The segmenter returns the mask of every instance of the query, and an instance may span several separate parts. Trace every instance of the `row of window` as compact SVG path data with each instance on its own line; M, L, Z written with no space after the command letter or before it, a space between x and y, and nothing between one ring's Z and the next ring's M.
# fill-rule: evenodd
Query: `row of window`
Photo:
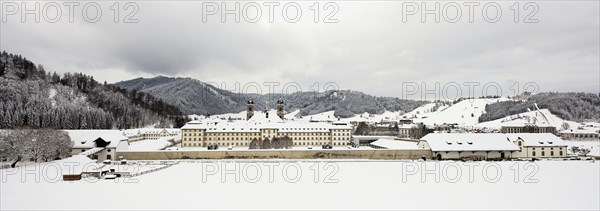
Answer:
M235 141L242 141L246 140L247 141L258 137L225 137L221 139L219 136L213 140L221 141L221 140L226 141L230 141L228 140ZM295 141L302 140L332 140L327 137L291 137L290 139ZM333 140L335 141L350 140L350 138L348 137L334 137ZM183 141L202 141L202 138L183 138ZM208 141L212 141L213 139L214 138L209 137L205 139ZM267 138L269 136L263 136L263 138ZM270 137L268 138L272 138L274 137Z
M563 135L563 137L567 137L580 138L598 138L599 136L599 134L566 134L568 135Z
M258 136L259 133L208 133L205 135L210 136L232 136L247 135L251 135ZM283 132L285 133L280 133L281 135L296 136L308 135L309 136L319 136L317 135L325 136L330 134L328 133L287 133ZM202 135L201 133L184 133L184 136L197 136ZM344 135L348 136L351 134L349 133L333 133L334 136L344 136ZM267 132L265 134L274 134L276 133Z
M562 151L563 149L564 148L560 147L557 149ZM536 150L538 148L533 147L535 148L532 148L532 150ZM542 146L541 150L545 150L544 146L543 148ZM552 148L551 146L550 150L554 150L553 146Z
M243 133L207 133L206 135L207 137L216 136L259 136L259 133L249 133L251 134ZM327 133L282 133L279 135L284 136L286 135L291 136L320 136L327 137L330 135ZM334 133L333 136L350 136L350 133ZM202 134L192 133L184 133L184 136L198 136ZM266 135L271 135L271 133L266 133ZM262 136L265 137L267 136Z
M297 146L302 146L311 145L318 146L322 145L329 144L328 142L294 142L294 145ZM249 143L215 143L218 144L220 146L232 146L230 145L237 146L249 146ZM202 143L183 143L183 146L186 147L202 147ZM348 143L346 143L334 142L333 145L335 146L339 146L348 145Z
M550 156L555 156L555 155L554 151L550 151ZM541 154L541 156L546 156L546 155L545 151L542 151ZM559 156L563 156L563 151L559 151ZM536 156L536 152L534 150L532 153L532 156Z

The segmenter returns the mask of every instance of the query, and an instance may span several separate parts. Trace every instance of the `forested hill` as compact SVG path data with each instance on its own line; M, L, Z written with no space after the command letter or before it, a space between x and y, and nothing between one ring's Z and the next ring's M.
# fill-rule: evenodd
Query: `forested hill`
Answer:
M528 96L526 100L520 101L507 101L486 105L486 113L480 116L479 121L481 122L494 120L521 113L526 112L528 108L533 110L532 106L535 102L541 109L547 109L552 113L563 119L568 120L581 122L582 121L600 121L600 95L589 93L557 93L550 92L546 93L540 93Z
M62 75L46 72L42 65L36 65L22 56L10 54L3 51L0 55L0 128L48 128L71 129L109 129L116 128L121 129L142 127L152 125L165 127L182 125L185 121L181 112L178 108L148 94L134 91L129 91L111 85L98 83L93 77L79 73L66 73Z
M337 117L348 117L366 112L373 114L380 114L386 111L403 111L408 112L428 102L422 101L408 100L389 97L377 97L357 91L345 90L334 90L322 92L298 92L287 94L276 93L248 94L234 93L227 90L220 89L210 84L191 78L173 78L160 76L153 78L140 78L116 83L115 85L125 89L149 93L156 97L167 101L178 107L186 114L200 114L204 115L230 113L236 113L246 109L246 101L250 98L254 99L256 110L265 108L265 102L269 102L269 107L274 108L273 102L283 97L285 103L285 110L289 112L300 109L299 115L304 116L334 110Z

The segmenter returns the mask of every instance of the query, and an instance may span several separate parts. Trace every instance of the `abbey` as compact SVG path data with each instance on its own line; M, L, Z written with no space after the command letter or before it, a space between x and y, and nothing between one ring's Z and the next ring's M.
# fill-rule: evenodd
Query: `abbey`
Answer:
M334 123L285 121L284 101L281 99L277 100L276 109L274 112L265 107L263 111L257 112L254 107L254 103L251 98L247 103L246 120L231 121L218 119L206 119L199 121L192 121L187 123L182 129L182 147L205 147L209 145L216 144L220 146L249 146L252 139L262 140L266 138L282 138L286 137L292 140L294 146L319 146L328 144L334 146L350 145L351 137L351 126L345 123L339 122Z

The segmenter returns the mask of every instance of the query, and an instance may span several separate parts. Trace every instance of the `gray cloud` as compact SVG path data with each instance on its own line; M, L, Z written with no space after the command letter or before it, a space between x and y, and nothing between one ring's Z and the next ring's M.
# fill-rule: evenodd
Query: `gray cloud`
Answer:
M114 82L139 77L150 77L158 75L193 77L203 81L225 82L231 90L234 83L277 81L282 83L294 81L300 83L306 89L315 82L335 82L343 89L352 89L383 96L401 96L399 89L402 82L425 82L432 87L435 82L495 82L507 87L513 82L536 82L543 91L575 91L600 92L599 42L600 20L598 2L538 2L540 10L536 16L540 23L514 23L509 8L512 2L502 2L503 15L499 23L486 23L477 12L474 23L467 23L465 13L459 23L421 23L417 17L411 17L407 23L402 23L401 2L338 2L340 10L336 16L341 22L333 24L312 23L312 13L308 8L313 2L303 3L303 19L298 23L286 23L277 13L275 23L266 22L266 10L260 23L222 23L212 15L207 23L202 23L201 2L152 2L138 2L140 9L137 17L141 22L133 24L113 23L109 8L111 2L101 3L104 9L103 18L99 23L84 23L78 15L75 23L22 23L13 17L1 25L0 39L3 50L24 55L52 71L87 73L102 81Z

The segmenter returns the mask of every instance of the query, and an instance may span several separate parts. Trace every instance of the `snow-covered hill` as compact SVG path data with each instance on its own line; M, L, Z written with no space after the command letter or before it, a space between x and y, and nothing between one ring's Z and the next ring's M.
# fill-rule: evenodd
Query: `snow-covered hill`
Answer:
M306 116L334 110L337 117L349 117L359 113L367 112L380 114L387 110L392 111L400 111L407 112L427 102L388 97L377 97L357 91L345 90L334 90L316 93L311 91L299 92L284 94L278 92L272 93L236 93L190 78L172 78L159 76L154 78L140 78L119 82L114 85L127 90L136 90L150 94L176 106L186 114L208 115L234 113L246 110L246 100L253 98L256 110L261 110L265 108L274 108L274 102L280 98L284 99L287 112L299 110L298 115Z
M565 123L569 125L569 128L578 128L580 125L580 123L564 120L551 113L548 109L541 109L539 110L531 111L508 116L503 118L491 121L485 122L480 123L476 125L477 128L481 128L500 129L502 125L509 124L516 124L520 122L526 122L533 123L535 120L535 124L540 125L546 125L555 127L559 130L563 128L563 124Z
M446 123L451 124L455 123L460 126L464 126L468 127L477 125L479 117L485 112L485 106L493 103L505 101L510 99L504 98L496 98L492 99L469 99L463 100L455 104L448 107L441 107L427 114L422 114L416 118L413 118L414 122L421 122L427 125L438 125Z

